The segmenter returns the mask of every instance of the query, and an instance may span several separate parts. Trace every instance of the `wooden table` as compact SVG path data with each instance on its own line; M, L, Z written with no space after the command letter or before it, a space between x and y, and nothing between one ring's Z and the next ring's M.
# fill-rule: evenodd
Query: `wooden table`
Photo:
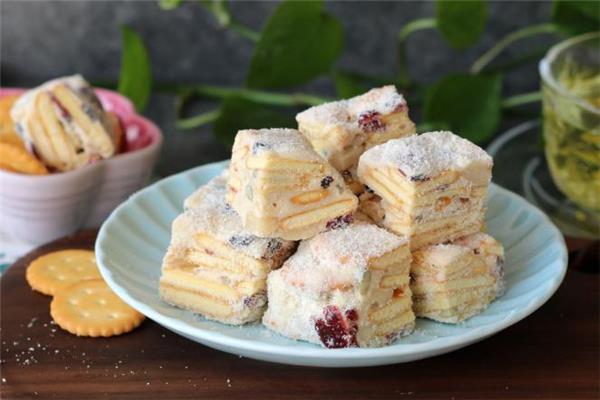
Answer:
M380 367L349 369L325 369L285 366L252 360L220 352L185 339L147 319L137 330L123 336L103 339L78 338L63 331L52 323L49 314L50 298L31 291L24 278L25 267L33 258L51 250L76 247L92 248L96 232L85 232L42 247L15 263L1 279L1 395L2 399L31 398L90 399L101 398L149 398L241 399L245 400L279 398L400 399L490 399L494 398L591 399L600 397L599 302L599 275L570 270L562 286L549 302L527 319L486 340L450 354L411 363Z

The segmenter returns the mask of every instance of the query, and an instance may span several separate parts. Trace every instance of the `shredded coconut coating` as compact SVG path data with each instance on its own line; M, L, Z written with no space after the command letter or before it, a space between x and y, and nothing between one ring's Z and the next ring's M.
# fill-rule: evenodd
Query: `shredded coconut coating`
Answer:
M424 261L429 267L440 271L445 269L449 265L458 261L472 252L483 258L490 271L496 279L497 291L498 296L504 292L504 249L501 243L491 236L482 232L466 236L449 243L432 245L416 252L415 260L422 260L419 263Z
M39 86L29 90L20 96L13 107L13 112L17 114L12 116L14 120L20 114L23 108L27 106L40 91L49 90L60 84L65 84L81 93L81 91L90 91L85 93L87 99L91 101L95 106L101 107L99 101L94 94L89 83L80 75L76 73L76 75L58 78L48 81Z
M261 238L251 234L244 229L241 219L234 209L227 204L226 199L228 172L224 171L221 175L217 176L186 199L184 203L185 212L178 217L179 223L177 223L178 229L173 231L172 245L176 247L189 248L194 246L194 234L204 232L227 243L249 256L257 259L270 258L280 247L292 245L291 241L280 239Z
M408 243L406 238L400 237L374 225L365 223L354 223L344 228L336 229L322 233L300 244L297 253L287 260L281 268L287 283L318 294L337 288L347 288L357 286L362 280L363 274L367 271L369 260L383 255L395 249Z
M380 88L371 89L369 92L349 99L332 102L312 107L298 114L296 118L299 123L308 122L323 124L325 126L344 126L345 129L352 130L360 130L357 122L361 114L370 111L374 111L384 115L396 111L401 107L406 106L406 102L403 96L397 92L396 88L392 85L388 85Z
M485 151L475 144L448 131L436 131L389 141L381 145L375 146L363 154L360 159L359 164L367 165L375 167L380 166L391 166L398 169L407 176L424 176L429 177L436 176L445 171L452 170L465 171L473 168L478 169L484 168L491 169L493 163L492 159Z
M263 153L270 153L275 156L279 156L283 158L310 161L322 161L322 159L315 153L307 139L297 130L284 128L272 128L270 129L248 130L241 130L236 134L241 138L236 138L236 142L241 144L246 143L252 143L252 152L256 155L266 155Z

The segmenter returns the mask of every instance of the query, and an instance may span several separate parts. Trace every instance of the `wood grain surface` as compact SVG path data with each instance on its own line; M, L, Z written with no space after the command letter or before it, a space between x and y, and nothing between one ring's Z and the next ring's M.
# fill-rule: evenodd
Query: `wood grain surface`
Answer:
M1 279L1 399L43 398L72 399L154 399L296 399L520 399L527 398L550 399L595 399L600 396L599 303L599 275L569 270L564 283L552 299L533 315L491 338L449 354L411 363L380 367L348 369L325 369L285 366L257 361L219 352L183 338L147 319L137 330L119 337L94 339L75 337L53 325L49 313L50 298L34 292L28 286L24 277L25 268L32 259L49 251L66 248L92 248L95 237L95 231L86 231L39 248L15 263Z

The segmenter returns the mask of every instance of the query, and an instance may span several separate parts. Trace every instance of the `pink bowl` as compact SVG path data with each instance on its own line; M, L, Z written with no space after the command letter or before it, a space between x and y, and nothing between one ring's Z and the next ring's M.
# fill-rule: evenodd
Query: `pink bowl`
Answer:
M115 112L120 118L125 129L125 140L124 151L109 159L97 162L73 171L40 176L26 175L0 170L0 229L10 235L34 244L40 244L72 233L80 228L98 227L115 207L136 191L147 184L158 157L163 139L159 128L149 120L135 113L134 108L129 100L115 92L102 89L95 89L105 109ZM23 92L23 89L10 89L0 88L0 98L12 94Z

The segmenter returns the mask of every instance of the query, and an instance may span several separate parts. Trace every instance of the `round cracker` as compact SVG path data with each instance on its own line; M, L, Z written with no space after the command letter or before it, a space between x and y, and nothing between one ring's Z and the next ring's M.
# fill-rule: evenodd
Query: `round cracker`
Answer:
M8 95L0 98L0 142L13 144L22 148L25 149L25 145L15 129L15 126L10 114L10 110L19 97L19 95Z
M63 289L55 295L51 303L50 312L53 319L60 327L77 336L106 337L123 334L132 330L142 323L144 316L123 302L108 286L102 279L94 279L79 282Z
M44 175L49 173L45 165L23 147L10 143L5 143L0 140L0 169L9 170L7 171L33 175Z
M66 287L83 280L101 278L96 263L94 251L75 249L70 249L53 252L46 254L34 260L28 267L26 273L26 279L30 286L35 290L48 295L55 295L61 288Z

